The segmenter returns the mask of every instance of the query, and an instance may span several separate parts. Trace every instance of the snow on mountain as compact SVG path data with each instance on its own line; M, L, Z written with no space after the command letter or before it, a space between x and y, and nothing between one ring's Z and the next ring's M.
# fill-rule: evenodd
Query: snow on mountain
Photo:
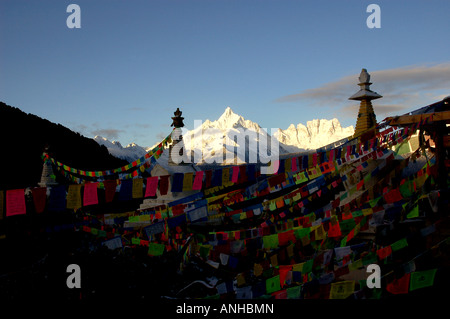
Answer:
M98 144L103 145L107 148L111 155L131 162L143 156L148 151L144 148L134 143L130 143L125 147L122 146L120 142L116 141L109 141L108 139L101 136L95 136L94 139Z
M227 107L224 113L215 121L206 120L201 126L197 127L190 131L183 132L183 139L187 151L193 158L194 162L219 163L233 164L236 156L236 163L240 163L249 162L254 163L258 161L265 163L269 161L269 157L272 153L270 135L256 123L245 119L241 116L233 112L231 108ZM289 152L281 143L278 152L283 153ZM266 148L262 147L267 144Z
M343 128L337 118L329 120L325 119L315 119L306 123L306 126L300 123L295 126L292 124L285 130L279 129L274 135L280 142L290 146L294 146L298 148L309 150L312 149L316 149L332 143L339 140L350 136L354 134L354 130L353 126Z
M197 163L224 163L228 164L260 161L266 164L271 154L271 135L256 123L245 119L241 116L233 112L231 108L227 107L222 115L215 121L206 120L200 125L191 130L183 129L183 146L190 161ZM354 131L352 126L343 128L336 118L330 120L318 119L306 122L306 126L300 123L296 125L292 124L285 130L277 129L273 135L273 141L279 144L279 154L296 153L307 150L316 149L352 135ZM153 147L145 148L133 143L123 147L116 141L112 142L100 136L96 136L94 140L108 148L109 152L113 155L131 162L141 157ZM157 162L168 161L168 148Z

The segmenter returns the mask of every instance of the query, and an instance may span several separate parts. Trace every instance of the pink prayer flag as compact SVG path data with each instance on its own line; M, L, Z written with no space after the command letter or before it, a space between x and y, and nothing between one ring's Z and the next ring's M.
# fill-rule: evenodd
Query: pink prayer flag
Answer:
M292 172L296 172L298 170L297 165L297 158L293 157L295 158L292 158L291 168Z
M193 183L192 190L201 190L202 188L202 183L203 179L204 171L197 171L195 174L194 182Z
M84 185L83 204L85 206L90 205L94 205L98 204L97 185L99 183L95 182L97 183L88 183Z
M237 183L239 175L239 166L233 166L232 178L232 182L235 183Z
M147 180L145 193L144 197L155 196L156 196L156 193L158 185L158 176L154 176L152 177L148 177Z
M12 190L7 190L6 193L6 216L12 216L17 215L26 214L26 209L25 198L24 189L16 189Z
M333 148L331 151L330 149L330 153L329 162L330 162L334 161L335 157L334 159L335 150Z

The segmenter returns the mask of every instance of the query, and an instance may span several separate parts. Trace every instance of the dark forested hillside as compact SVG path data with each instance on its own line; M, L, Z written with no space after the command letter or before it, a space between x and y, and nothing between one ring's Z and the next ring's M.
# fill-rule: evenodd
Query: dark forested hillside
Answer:
M97 170L110 169L122 166L127 162L110 155L106 147L100 145L92 139L83 136L59 124L53 123L32 114L28 114L15 107L10 106L0 101L0 147L1 151L0 162L0 189L6 189L23 188L31 186L36 186L40 179L43 162L41 158L45 145L49 146L49 154L59 161L76 168L87 170Z

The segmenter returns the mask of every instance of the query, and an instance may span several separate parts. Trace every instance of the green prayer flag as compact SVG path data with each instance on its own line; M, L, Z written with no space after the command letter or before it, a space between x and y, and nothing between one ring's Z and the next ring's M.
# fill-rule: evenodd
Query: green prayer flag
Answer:
M407 214L407 218L414 218L419 216L419 209L417 204L411 211L411 212Z
M414 189L412 188L414 187L412 182L410 181L406 181L403 185L399 186L401 187L399 188L401 193L404 198L408 198L412 196L413 194Z
M313 269L313 267L314 259L310 259L312 260L309 260L303 264L302 272L303 274L311 272Z
M408 246L408 244L406 238L402 238L404 239L399 240L391 245L392 251L396 251Z
M410 291L431 286L433 285L435 276L437 269L430 269L432 270L423 271L419 271L411 273L410 280Z
M353 212L352 211L352 216L353 218L358 217L359 217L363 216L363 212L362 210L358 210Z
M263 236L263 244L265 249L274 249L278 247L279 246L278 235L276 234L272 234L274 235Z
M346 236L341 240L340 247L345 247L347 244L347 236Z
M287 299L300 299L301 293L301 286L293 286L295 287L288 288L286 289L287 293Z
M365 265L377 263L377 257L376 253L370 252L372 253L370 253L362 258L363 265Z
M311 231L312 230L308 227L306 228L302 228L296 229L294 232L294 236L295 234L296 239L300 239L305 236L309 234Z
M148 255L155 256L159 256L163 254L165 247L163 244L153 243L149 243Z
M341 232L346 233L350 232L354 227L355 229L356 223L354 219L346 219L348 220L344 220L339 223L340 225Z
M266 293L269 294L280 290L281 288L280 283L280 279L279 275L266 279Z
M209 256L209 252L211 247L211 245L201 245L200 248L200 254L202 258L207 258Z

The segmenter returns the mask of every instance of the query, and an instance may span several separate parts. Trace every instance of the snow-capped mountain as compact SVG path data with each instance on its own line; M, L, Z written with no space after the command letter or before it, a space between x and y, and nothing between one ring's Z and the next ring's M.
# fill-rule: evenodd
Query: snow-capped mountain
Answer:
M222 115L215 121L206 120L191 130L183 128L183 147L191 162L216 163L232 164L236 155L236 163L260 161L266 163L272 152L278 150L270 147L272 143L279 144L278 154L295 153L319 148L352 135L354 131L352 126L343 128L337 119L328 120L324 119L308 121L306 126L300 123L296 125L292 124L285 130L279 129L272 136L256 123L245 119L241 116L233 112L231 108L227 107ZM97 136L93 139L107 147L111 154L117 157L131 161L138 159L153 147L144 148L133 143L123 147L116 141L111 142L105 138ZM166 160L167 150L160 159Z
M146 153L148 149L140 146L134 143L129 144L125 147L122 146L120 142L116 141L109 141L108 139L101 136L95 136L94 139L98 144L103 145L107 148L111 155L131 162L141 157Z
M256 123L245 119L241 116L233 112L231 108L227 107L224 113L215 121L206 120L202 125L191 130L183 133L183 141L188 154L192 154L194 162L219 163L224 163L229 164L234 163L234 158L236 154L236 163L253 162L261 161L267 163L272 152L286 153L290 151L285 148L283 144L279 144L279 149L271 148L272 143L278 142L277 140L271 141L270 135Z
M294 146L301 149L317 149L324 146L339 140L350 136L354 134L354 130L353 126L343 128L337 118L329 120L325 119L315 119L306 123L306 126L300 123L295 126L292 124L285 130L279 129L274 135L280 142L290 146Z

